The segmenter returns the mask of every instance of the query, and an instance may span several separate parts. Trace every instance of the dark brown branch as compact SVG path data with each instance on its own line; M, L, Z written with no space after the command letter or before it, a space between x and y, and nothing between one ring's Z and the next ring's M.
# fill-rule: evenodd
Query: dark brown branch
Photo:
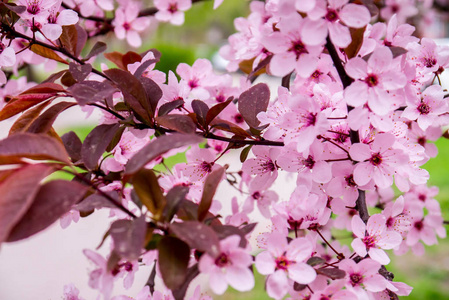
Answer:
M218 140L232 143L236 144L255 145L276 146L284 146L284 143L282 142L266 140L243 140L224 137L215 135L211 133L207 133L209 134L202 134L205 138L210 139Z

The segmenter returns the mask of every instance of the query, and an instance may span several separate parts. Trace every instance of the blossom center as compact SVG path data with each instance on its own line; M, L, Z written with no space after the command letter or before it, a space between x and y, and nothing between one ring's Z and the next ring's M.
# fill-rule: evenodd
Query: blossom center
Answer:
M127 22L126 21L123 25L123 28L127 31L131 29L131 27L129 23Z
M310 169L312 169L314 166L315 162L312 156L310 154L307 159L304 160L304 166Z
M425 202L426 198L427 198L426 195L422 194L419 194L418 198L420 201Z
M435 58L431 57L428 57L424 58L424 63L425 67L430 68L431 68L436 65L437 62Z
M377 153L373 155L372 156L369 160L372 165L377 166L381 164L382 162L382 155L381 157L380 153Z
M332 9L329 9L326 14L325 19L330 22L334 22L338 20L338 15L336 11Z
M173 14L174 13L178 11L177 4L175 3L171 3L169 6L168 11Z
M315 125L316 121L317 117L316 119L317 114L315 113L309 113L306 118L306 126L311 126Z
M276 266L276 269L285 270L287 270L289 266L289 265L293 263L293 261L290 261L283 255L275 259Z
M347 176L346 175L345 180L348 186L353 187L357 186L356 185L356 183L355 182L352 174L351 174Z
M258 191L257 191L253 193L252 196L253 199L258 200L261 196L260 192Z
M27 7L27 12L33 15L35 15L39 13L41 9L40 10L39 3L36 1L34 1L30 3L29 4Z
M308 53L304 44L300 41L294 41L296 42L292 42L292 47L288 50L291 51L295 53L297 59L303 54Z
M266 161L263 165L262 163L262 168L265 170L273 172L276 168L273 162L274 161L268 160L270 161Z
M212 170L213 163L209 163L204 161L205 162L202 162L200 166L201 170L202 170L207 173L210 173Z
M355 286L361 284L363 280L363 276L357 273L353 273L355 274L351 274L350 277L351 282L352 286Z
M417 143L422 146L424 146L426 143L426 138L424 137L420 137L417 139Z
M230 261L228 256L224 253L222 253L216 258L215 263L218 267L224 267L231 264L231 261Z
M374 236L366 236L363 238L363 242L367 248L374 248L376 243L375 244L376 240Z
M365 82L369 87L373 87L378 85L379 81L378 82L378 77L374 74L370 74L366 77Z
M244 120L243 116L239 113L235 115L234 118L234 119L237 124L243 123L244 121Z
M421 102L417 108L417 109L420 113L422 115L426 115L430 113L430 107L427 103Z
M424 225L422 221L417 221L419 222L415 222L414 227L419 231L421 231L423 229Z

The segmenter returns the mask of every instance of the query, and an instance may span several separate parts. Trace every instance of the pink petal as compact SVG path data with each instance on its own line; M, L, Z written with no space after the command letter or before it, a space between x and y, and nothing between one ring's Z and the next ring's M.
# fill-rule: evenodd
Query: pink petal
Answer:
M269 296L276 299L280 299L282 298L287 294L289 285L286 273L282 270L278 270L267 278L266 287L267 292Z
M355 79L365 78L367 75L367 65L366 61L359 57L356 57L351 59L346 63L345 68L346 71L349 76Z
M371 18L370 13L366 7L362 5L352 4L346 4L339 12L339 16L341 19L347 26L355 28L360 28L368 24Z
M221 270L217 271L219 272L211 272L209 275L209 283L210 287L215 294L222 295L226 290L228 286L228 283L225 277L225 274L221 272Z
M351 246L358 255L362 257L366 256L367 252L366 250L366 246L360 238L357 238L356 240L355 238L351 244Z
M390 260L388 256L385 252L384 250L376 248L370 248L368 252L368 253L371 258L372 259L378 262L383 265L386 265L390 263Z
M71 25L76 24L79 20L78 14L74 11L69 9L65 9L59 13L57 20L57 24L62 25Z
M337 23L330 23L329 26L329 32L330 38L334 45L340 48L344 48L348 46L351 42L352 41L350 33L349 28L341 24L336 22Z
M353 231L354 234L359 238L364 238L365 236L366 230L366 226L362 219L357 215L354 215L351 221L351 227Z
M347 104L356 107L364 105L367 101L368 99L367 94L368 96L368 86L363 82L359 81L355 81L348 87L344 90L344 98Z
M307 258L311 256L313 248L313 247L310 241L304 238L296 238L288 244L287 250L287 254L286 255L289 260L293 260L298 262L303 261Z
M315 280L316 276L316 272L314 268L304 263L296 263L288 268L288 276L296 282L303 284L307 284Z
M364 282L363 283L367 290L371 292L380 292L386 289L387 285L387 283L386 279L379 274L375 274L375 275L365 278Z
M352 159L358 161L363 161L367 160L372 156L370 148L367 144L361 143L357 143L352 145L349 152Z
M370 163L366 162L364 162L356 164L353 175L355 183L360 186L364 185L370 182L372 174L373 174L373 167Z
M324 44L328 31L326 22L322 19L317 20L313 21L308 18L303 21L304 25L301 30L301 38L303 43L307 45L313 46L320 45Z
M239 291L244 292L244 291L248 291L254 288L254 284L255 284L253 273L251 272L249 268L234 267L232 266L226 269L226 279L230 286Z
M290 73L295 67L296 63L296 59L295 55L291 52L287 52L285 53L275 54L272 58L270 62L269 69L271 73L275 76L283 77L284 76Z
M264 251L256 256L255 263L255 265L259 273L263 275L268 275L274 273L276 265L275 260L272 254L268 251Z

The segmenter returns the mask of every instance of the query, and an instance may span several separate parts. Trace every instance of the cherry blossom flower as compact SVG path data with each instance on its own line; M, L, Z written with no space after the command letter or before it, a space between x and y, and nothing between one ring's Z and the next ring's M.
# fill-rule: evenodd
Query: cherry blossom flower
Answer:
M267 292L269 296L276 299L280 299L284 297L290 284L288 278L301 284L310 284L316 277L315 269L303 262L311 256L313 249L312 243L307 238L297 238L288 243L286 237L282 234L278 232L272 232L267 240L267 250L256 256L255 264L258 271L264 275L269 275L267 279L266 286Z
M341 48L347 47L351 41L351 35L348 27L357 28L361 28L368 24L371 18L369 11L364 5L348 4L349 0L338 1L332 0L328 1L322 0L317 0L314 8L307 13L306 25L302 28L303 38L304 42L311 45L317 45L323 43L328 33L333 44Z
M129 45L133 47L140 47L142 43L139 33L145 30L150 24L150 19L147 17L138 17L140 7L139 2L130 1L125 4L119 7L116 11L114 20L112 24L114 27L114 31L118 39L122 40L126 38Z
M276 160L281 150L274 148L268 148L266 147L256 146L252 148L252 151L256 157L248 159L243 163L242 170L244 172L246 172L256 176L254 182L254 188L263 188L265 189L271 186L276 179L278 174Z
M393 102L395 102L395 98L388 91L392 91L403 88L406 83L406 78L399 70L397 63L393 58L391 51L386 47L379 47L372 53L367 62L360 57L356 57L349 60L345 67L347 74L356 80L350 86L345 89L344 94L345 99L348 105L356 107L368 104L370 109L375 113L381 115L385 115L391 110Z
M79 293L80 293L73 283L69 283L71 284L64 285L63 298L63 300L84 300L84 298L79 297Z
M59 38L62 33L62 26L72 25L78 23L79 17L78 19L78 14L74 11L70 9L65 9L59 12L62 0L58 0L53 6L49 8L49 15L47 19L49 23L43 24L42 28L42 32L45 36L47 38L53 41Z
M229 285L239 291L250 291L254 286L254 277L249 267L252 263L252 256L244 249L239 247L240 240L240 236L232 235L220 241L220 245L221 253L215 258L213 258L206 253L201 256L198 266L200 272L208 275L210 287L214 293L220 295L224 293Z
M154 4L158 11L155 15L156 19L163 22L169 22L174 25L182 25L184 22L184 11L190 9L192 5L192 0L154 0Z
M19 16L25 20L29 20L33 19L35 23L40 23L41 25L47 23L47 19L50 13L49 10L58 0L18 0L17 3L18 5L22 5L26 7L26 10Z
M367 292L380 292L389 287L393 290L398 290L392 285L381 275L378 272L381 267L380 262L367 258L357 263L350 259L344 259L339 264L339 268L346 272L345 285L348 290L353 292L357 295L358 299L370 299Z
M394 231L387 231L386 226L386 219L384 215L380 214L375 214L370 217L366 225L357 214L352 219L352 230L357 238L351 243L351 245L356 253L362 257L364 257L367 253L374 260L384 265L388 264L390 260L387 254L381 249L392 249L400 245L402 238L400 234Z
M361 143L353 144L349 152L352 158L360 162L356 164L354 171L354 181L359 185L365 185L372 179L374 180L375 184L381 188L384 188L392 185L395 167L399 165L404 164L408 161L408 156L401 150L392 147L395 141L395 137L389 133L383 133L377 135L371 146Z

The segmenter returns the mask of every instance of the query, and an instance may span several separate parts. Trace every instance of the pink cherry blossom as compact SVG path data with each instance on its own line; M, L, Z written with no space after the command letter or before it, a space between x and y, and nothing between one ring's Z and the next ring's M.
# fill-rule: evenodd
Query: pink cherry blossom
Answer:
M147 17L138 17L140 6L139 2L130 1L125 4L119 7L116 11L114 20L112 24L114 27L114 31L118 39L122 40L126 38L129 45L133 47L140 47L142 43L139 33L145 30L150 24L150 19Z
M224 293L229 285L239 291L250 291L254 286L254 277L249 267L252 263L252 257L247 251L239 246L240 240L240 236L232 235L220 241L220 247L221 253L215 258L211 257L207 253L202 255L199 262L198 267L201 273L207 274L209 278L209 285L213 292L220 295Z
M163 22L169 22L174 25L182 25L184 22L184 11L190 9L192 5L192 0L154 0L154 4L158 11L155 15L156 19Z
M392 185L395 166L403 164L408 161L408 156L404 154L402 150L396 149L392 147L395 141L395 137L389 133L384 133L376 136L376 138L371 145L371 147L362 143L353 144L349 152L352 158L360 162L356 164L354 171L354 181L359 185L366 185L370 180L374 180L375 184L381 188L384 188Z
M282 234L278 232L272 232L267 239L267 250L256 256L255 264L258 271L264 275L269 275L267 279L266 286L267 292L270 297L277 299L281 299L286 295L289 284L289 279L302 284L307 284L311 282L316 278L316 274L315 269L303 262L310 257L313 250L312 242L305 238L297 238L288 243L286 237Z
M63 299L64 300L84 300L84 298L79 297L79 292L78 288L76 288L74 284L71 283L64 286Z
M362 257L364 257L367 253L374 260L384 265L388 264L390 260L388 256L383 249L387 250L392 249L400 245L402 238L400 234L394 231L388 231L386 228L386 219L384 215L380 214L375 214L370 217L366 225L357 214L352 219L352 230L357 238L351 243L351 245L356 253Z
M375 113L381 115L385 115L392 109L392 105L395 101L394 96L386 91L392 91L403 88L406 83L406 78L402 73L398 71L398 61L393 59L391 51L386 47L379 47L372 53L367 62L360 57L356 57L348 61L345 67L346 71L350 77L356 79L344 92L344 96L347 104L356 107L368 104L369 108Z
M254 180L254 188L263 188L265 189L271 186L276 179L278 174L276 160L280 152L280 149L256 146L252 148L252 151L256 157L248 159L243 163L242 170L244 172L246 172L256 176Z

